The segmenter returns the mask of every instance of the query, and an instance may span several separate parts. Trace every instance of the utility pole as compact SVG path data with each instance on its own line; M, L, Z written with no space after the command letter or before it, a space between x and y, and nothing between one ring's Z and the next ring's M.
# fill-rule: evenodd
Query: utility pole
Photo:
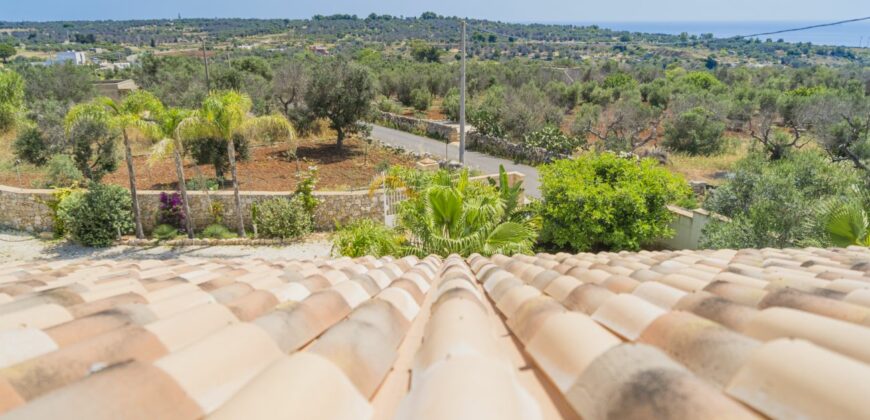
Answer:
M461 52L461 59L460 104L460 134L459 157L460 164L465 165L466 131L466 57L466 21L462 20L462 32L461 39L462 43Z
M208 60L206 48L206 42L204 36L202 39L203 61L204 59L205 73L207 90L207 94L211 92L210 85L209 71L208 64Z

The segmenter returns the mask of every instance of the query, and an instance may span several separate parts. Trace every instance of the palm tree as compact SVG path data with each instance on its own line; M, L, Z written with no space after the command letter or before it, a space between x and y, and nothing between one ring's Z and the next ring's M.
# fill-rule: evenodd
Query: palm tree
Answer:
M238 219L238 233L240 237L246 236L242 211L235 157L234 138L238 136L249 138L257 134L268 133L274 138L282 137L289 141L294 138L294 131L292 126L284 116L274 115L256 117L250 114L252 107L252 102L249 96L235 91L217 91L209 94L202 104L201 108L182 121L179 127L180 137L184 140L190 139L215 138L226 142L228 159L231 172L234 197L235 208Z
M141 90L129 95L119 102L107 97L99 97L87 103L77 105L70 110L66 117L66 128L68 132L75 126L88 119L99 119L105 122L110 126L120 131L124 142L125 158L127 166L135 225L137 238L144 238L144 234L141 219L141 213L137 195L136 178L129 136L129 130L141 127L145 118L149 113L162 107L158 99L147 91Z
M870 217L867 210L868 196L855 190L856 195L822 203L819 212L821 216L819 221L831 242L836 246L845 247L853 245L864 246L870 246Z
M151 160L155 161L163 159L172 154L185 214L185 228L189 238L194 238L194 228L187 191L183 165L183 158L184 152L179 127L182 122L191 115L191 111L175 108L167 108L162 110L154 116L154 123L142 128L144 132L156 142L152 149Z
M403 203L400 209L400 226L411 234L409 252L419 255L439 254L444 256L454 253L466 256L476 252L484 255L524 253L530 252L537 236L537 219L532 217L521 220L508 210L510 193L497 191L480 186L473 186L469 183L467 170L463 170L457 177L443 170L434 176L430 185L423 190L416 193L413 198Z

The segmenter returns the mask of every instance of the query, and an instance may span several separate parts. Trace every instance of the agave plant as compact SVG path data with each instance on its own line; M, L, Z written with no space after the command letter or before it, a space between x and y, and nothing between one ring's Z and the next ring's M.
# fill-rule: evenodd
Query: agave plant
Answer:
M399 207L400 228L407 231L409 239L407 252L422 256L431 254L448 255L453 253L464 255L479 253L484 255L526 253L531 252L537 233L535 217L514 222L508 210L509 202L496 190L486 185L468 182L468 171L463 170L457 176L442 170L433 176L431 184Z
M820 223L832 243L837 246L844 247L853 245L864 246L870 246L870 217L868 217L867 205L870 201L867 195L856 191L855 195L845 198L826 202L822 204L819 213L821 214Z

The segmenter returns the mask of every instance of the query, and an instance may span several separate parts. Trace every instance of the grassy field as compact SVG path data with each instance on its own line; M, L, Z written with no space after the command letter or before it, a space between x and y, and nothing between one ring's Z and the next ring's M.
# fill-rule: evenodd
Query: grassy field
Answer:
M749 140L732 138L729 145L722 154L710 156L691 156L686 154L674 153L669 154L668 168L674 172L681 174L688 180L706 182L712 185L717 185L725 182L725 174L731 171L735 164L746 156L749 151Z

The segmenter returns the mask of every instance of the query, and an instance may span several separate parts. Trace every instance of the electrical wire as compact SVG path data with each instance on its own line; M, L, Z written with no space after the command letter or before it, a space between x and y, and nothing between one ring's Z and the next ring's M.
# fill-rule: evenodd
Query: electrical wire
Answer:
M800 31L824 27L834 26L849 23L857 22L861 21L870 20L870 16L867 17L857 18L828 23L807 26L796 28L780 30L769 32L760 33L747 35L743 35L735 36L735 38L752 38L760 36L772 35L784 33Z

